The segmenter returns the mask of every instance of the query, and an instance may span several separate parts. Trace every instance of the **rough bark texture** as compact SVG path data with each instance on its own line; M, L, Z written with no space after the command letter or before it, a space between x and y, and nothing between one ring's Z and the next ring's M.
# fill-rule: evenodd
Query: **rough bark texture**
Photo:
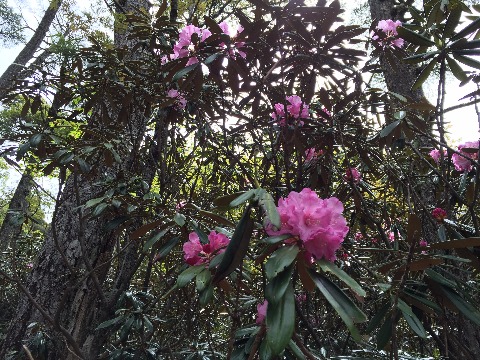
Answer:
M17 239L21 232L23 223L19 221L19 217L25 215L28 207L27 196L30 194L32 187L31 177L28 172L23 173L12 198L10 201L7 212L0 229L0 253L6 250L10 244Z
M25 65L33 58L36 51L37 51L45 37L61 5L62 0L52 0L34 34L13 62L5 71L0 78L0 98L4 96L8 88L12 86L19 74L25 70Z
M402 95L410 99L415 102L426 101L422 88L412 91L411 88L419 74L420 70L417 66L405 63L399 59L394 59L395 62L393 66L384 58L380 58L380 62L383 70L384 79L388 90ZM430 214L430 209L436 208L435 189L435 185L430 178L425 178L423 182L418 183L416 187L417 199L416 209L422 219L423 237L430 243L437 242L437 230ZM375 22L386 19L399 20L403 21L403 9L401 5L395 5L395 0L369 0L370 15ZM423 137L419 137L422 146L427 148L432 146L429 140Z
M20 349L22 341L28 339L27 326L34 321L40 324L50 333L53 345L49 347L48 359L96 359L100 352L108 334L104 331L94 331L98 324L113 316L114 306L120 294L128 287L129 281L139 265L139 252L138 245L131 245L125 250L113 287L105 284L116 239L113 233L107 233L102 230L109 215L93 218L79 212L79 205L93 198L103 195L104 188L95 184L101 183L106 173L114 177L121 173L127 176L139 166L134 166L138 155L138 148L144 136L149 107L140 97L135 95L128 117L128 125L123 133L118 136L127 144L122 163L109 168L101 164L93 176L72 174L67 180L52 221L52 226L29 279L26 289L30 295L23 295L0 352L0 358L4 358L8 351ZM122 11L133 12L148 8L149 3L145 0L122 1ZM122 101L120 97L115 99L109 97L104 100L111 119L117 119ZM128 30L115 33L115 45L132 48L131 40L127 40ZM141 50L129 56L135 58Z

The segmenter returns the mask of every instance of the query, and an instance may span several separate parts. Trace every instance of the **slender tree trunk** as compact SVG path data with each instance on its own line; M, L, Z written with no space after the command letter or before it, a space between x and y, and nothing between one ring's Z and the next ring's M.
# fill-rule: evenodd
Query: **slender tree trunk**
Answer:
M0 229L0 253L6 250L10 244L17 239L20 234L22 229L23 221L20 221L20 217L25 217L28 206L27 197L30 194L32 187L31 177L27 170L22 175L12 198L10 201L7 212Z
M104 331L95 331L98 324L112 316L115 304L120 294L126 289L131 278L139 265L140 257L138 245L128 246L124 253L131 255L128 261L122 262L113 287L105 284L116 239L115 235L102 230L105 222L109 220L108 215L93 218L82 212L79 206L89 200L101 196L105 190L97 184L102 182L106 172L111 177L130 176L142 166L135 165L138 158L138 149L143 140L147 120L149 116L149 106L141 97L134 94L128 117L128 125L123 134L119 135L126 147L122 157L122 163L109 168L100 163L94 175L72 174L67 180L54 214L51 228L29 279L23 295L0 352L0 359L11 349L18 350L24 340L28 339L27 326L34 322L41 324L47 331L54 344L49 347L48 359L96 359L108 334ZM149 4L146 0L127 0L119 3L122 12L135 12L148 8ZM121 95L116 98L108 97L104 99L105 108L109 110L109 118L114 119L118 118L122 102ZM133 49L132 41L127 38L129 31L124 26L122 32L115 31L115 45ZM137 53L129 55L134 59L142 51L137 49Z
M60 7L63 0L51 0L49 6L44 15L36 30L31 38L13 62L5 71L0 78L0 99L7 93L8 88L12 86L20 73L25 69L25 65L33 58L36 51L37 51L45 37Z

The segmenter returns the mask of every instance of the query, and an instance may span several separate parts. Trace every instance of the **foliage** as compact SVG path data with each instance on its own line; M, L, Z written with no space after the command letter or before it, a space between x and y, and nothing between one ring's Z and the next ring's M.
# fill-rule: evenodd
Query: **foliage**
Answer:
M147 13L125 14L135 46L119 49L94 39L56 74L41 73L29 83L11 90L10 100L25 98L22 112L41 115L17 137L24 138L17 157L35 156L46 175L59 170L62 184L69 177L87 182L96 178L90 198L77 206L83 220L95 218L104 233L116 235L105 287L109 289L120 266L121 253L133 242L139 245L138 270L108 319L95 326L98 331L108 331L111 337L103 350L110 359L203 358L297 358L409 357L472 356L454 319L459 316L478 332L480 317L478 309L479 219L477 148L456 149L445 144L443 102L446 71L451 71L461 83L476 81L479 18L461 24L462 14L471 10L459 1L427 1L422 9L409 8L412 21L396 29L408 45L403 49L382 46L382 41L372 42L372 57L365 66L366 53L354 46L365 41L366 28L342 24L340 3L321 1L310 7L299 1L280 6L257 0L251 0L252 11L234 13L243 30L232 37L224 32L216 19L206 16L194 26L210 30L211 35L203 38L194 33L182 47L186 54L172 57L179 30L166 14L166 1L160 7L152 23ZM334 262L310 256L301 232L291 234L267 230L287 226L286 218L302 206L295 206L287 213L278 200L308 187L323 199L336 197L342 204L349 229ZM406 57L405 61L424 65L413 88L419 87L440 64L439 99L437 105L410 100L408 96L370 86L363 78L379 70L377 57ZM190 232L208 260L186 265L182 248ZM213 230L230 238L226 251L210 252L208 233ZM135 128L130 111L141 104L148 122L143 130ZM425 202L421 188L430 179L435 179L435 204ZM472 163L468 171L458 172L452 164L453 153ZM255 323L257 304L268 300L265 322ZM427 138L441 154L439 159L432 159L420 139ZM187 101L185 109L167 94L176 89ZM435 238L427 238L425 221L439 230ZM41 105L55 92L55 112ZM436 208L444 208L448 216L440 219L429 214ZM303 213L304 223L324 220ZM136 153L135 161L124 164L130 153ZM308 104L308 115L301 109Z
M23 28L21 15L15 13L13 9L9 6L7 0L0 0L0 41L3 46L12 46L24 41Z

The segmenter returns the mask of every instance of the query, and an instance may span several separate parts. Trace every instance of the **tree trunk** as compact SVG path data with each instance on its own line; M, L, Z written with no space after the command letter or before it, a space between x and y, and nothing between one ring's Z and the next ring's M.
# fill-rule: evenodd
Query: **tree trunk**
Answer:
M25 216L28 205L27 198L31 191L32 187L31 177L27 170L22 175L12 198L10 201L7 212L0 229L0 253L6 250L10 244L17 239L20 234L22 229L23 221L20 221L20 217Z
M47 329L53 344L49 349L47 359L96 359L108 334L104 331L95 331L98 324L113 316L114 306L120 294L126 289L131 278L139 265L138 243L128 246L125 252L129 257L124 256L114 285L109 287L105 282L109 270L116 237L113 233L102 231L106 221L110 220L107 215L93 218L83 213L79 205L84 204L89 200L103 195L104 189L98 186L107 172L110 177L132 176L132 166L138 158L138 149L144 137L146 124L149 114L149 106L142 98L134 95L128 116L128 125L125 130L119 137L127 147L122 157L122 163L109 167L99 163L95 175L72 174L67 180L63 192L55 210L51 228L31 274L0 352L0 359L10 350L19 350L22 342L28 339L27 325L35 322ZM126 0L118 4L123 12L137 12L150 6L146 0ZM104 102L111 118L117 120L123 100L119 97L105 97ZM129 30L124 27L122 31L115 31L115 45L133 49L132 40L127 39ZM140 49L129 56L134 59L141 53Z
M12 86L20 73L25 69L25 65L33 58L36 51L37 51L45 37L60 7L63 0L51 0L48 8L32 37L19 54L14 61L5 71L0 78L0 98L4 97L8 90L8 88Z

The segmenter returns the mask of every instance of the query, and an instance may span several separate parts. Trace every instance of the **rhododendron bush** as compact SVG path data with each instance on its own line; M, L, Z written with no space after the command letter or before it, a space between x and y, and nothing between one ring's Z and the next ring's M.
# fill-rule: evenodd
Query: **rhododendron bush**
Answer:
M453 146L446 135L444 103L446 74L453 73L457 85L477 80L479 18L464 20L468 7L457 2L428 2L420 9L409 8L401 19L373 19L370 28L342 23L342 11L338 1L319 1L317 6L307 6L300 0L276 6L257 0L245 3L249 10L231 9L218 19L213 11L181 24L164 2L152 23L147 12L125 17L132 22L128 39L139 44L113 50L97 42L80 53L89 62L66 61L60 77L45 75L43 84L14 89L26 101L23 112L43 111L36 100L43 88L62 91L57 110L43 113L45 124L31 125L17 158L30 154L47 175L57 169L66 192L77 188L65 201L76 222L58 229L69 232L70 243L60 243L54 226L49 248L60 252L50 261L69 262L62 267L70 284L82 281L95 307L89 335L72 341L66 316L49 315L41 325L31 325L45 340L62 336L80 359L89 342L98 341L104 358L197 358L258 359L373 358L477 358L475 352L462 344L480 336L479 285L480 208L477 139ZM429 77L439 84L438 98L433 103L416 93ZM392 77L410 82L399 90L367 79L382 73L390 86ZM81 135L51 135L55 125L71 122ZM30 272L41 281L40 271L55 266L39 260ZM404 62L413 68L414 79L391 68ZM101 233L108 238L101 248L88 248L91 239ZM5 271L4 279L16 284L22 280ZM51 302L30 296L42 310ZM66 301L71 287L59 289L68 294L50 303ZM106 92L107 105L100 97L97 87ZM70 213L56 209L55 218ZM32 282L25 292L42 286ZM479 93L462 94L466 101ZM79 191L91 181L91 191ZM137 58L124 55L133 50ZM438 67L439 78L431 76Z

